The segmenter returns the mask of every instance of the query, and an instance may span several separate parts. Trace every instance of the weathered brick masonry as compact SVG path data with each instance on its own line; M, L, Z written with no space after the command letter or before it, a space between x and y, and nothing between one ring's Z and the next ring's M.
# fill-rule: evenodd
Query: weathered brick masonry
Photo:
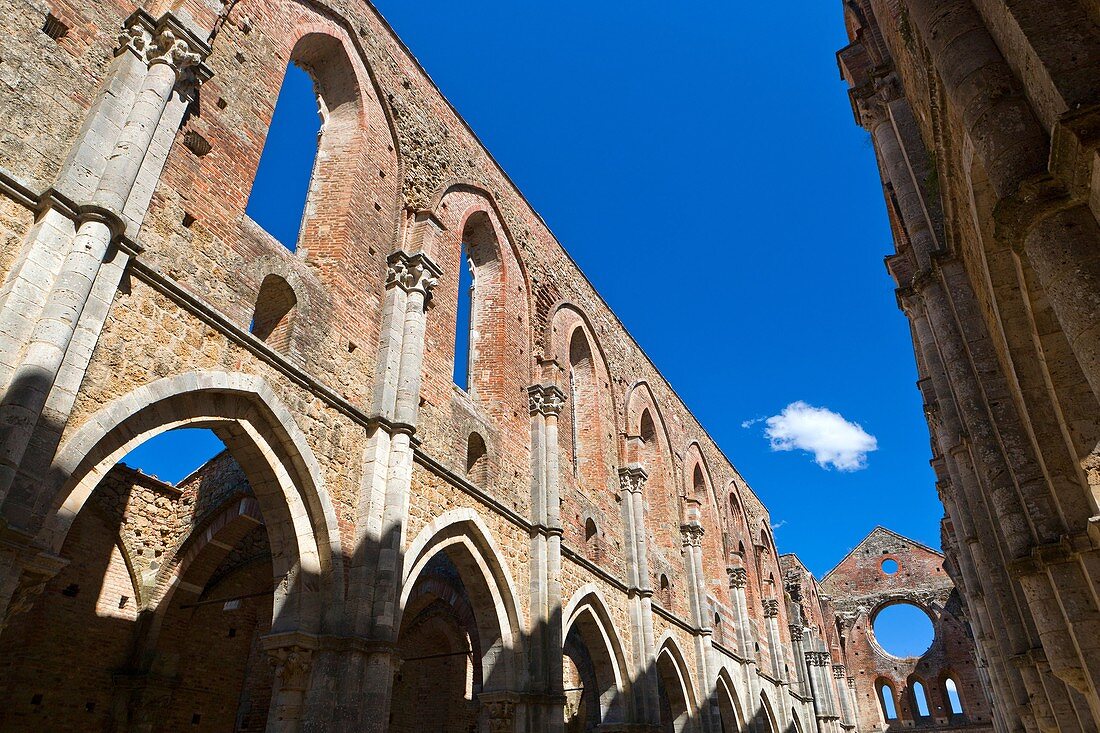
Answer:
M827 598L795 558L778 556L767 511L374 9L358 0L186 0L175 2L0 0L0 242L0 728L7 730L537 731L632 730L837 733L881 725L880 704L860 697L861 667ZM286 64L302 66L314 79L325 124L297 248L290 252L244 213ZM181 427L209 428L228 449L175 487L118 463L131 449L159 433ZM475 269L469 385L453 384L460 269ZM939 727L983 726L978 691L966 689L975 719L905 721ZM970 671L971 645L949 646L950 663Z
M910 321L940 492L947 514L941 527L948 568L968 607L983 672L990 679L998 731L1095 731L1100 725L1100 419L1100 169L1097 146L1100 141L1100 6L1090 0L844 0L843 9L851 43L837 54L858 123L870 133L876 151L897 252L885 261L898 286L898 303Z

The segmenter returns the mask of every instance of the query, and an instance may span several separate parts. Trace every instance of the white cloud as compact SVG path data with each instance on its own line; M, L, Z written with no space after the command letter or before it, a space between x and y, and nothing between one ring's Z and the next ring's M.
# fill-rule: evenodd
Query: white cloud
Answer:
M770 525L773 531L780 529L788 523L786 519L784 519Z
M815 407L802 401L790 403L780 414L766 418L766 433L773 451L802 450L813 454L815 462L823 468L835 468L841 471L857 471L867 467L867 454L877 449L877 439L865 431L861 426L826 408Z
M745 429L749 428L758 423L763 422L766 418L761 417L745 420L741 423L741 427Z

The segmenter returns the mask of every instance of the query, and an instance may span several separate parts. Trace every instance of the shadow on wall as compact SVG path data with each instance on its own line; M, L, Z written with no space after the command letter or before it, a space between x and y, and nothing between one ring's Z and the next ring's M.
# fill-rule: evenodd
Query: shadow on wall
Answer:
M72 435L32 495L50 506L37 530L37 543L68 561L32 601L29 586L20 601L30 609L12 616L0 637L0 728L7 730L262 731L294 721L328 730L357 730L371 725L392 731L508 730L518 716L534 731L562 715L570 732L650 722L661 731L800 731L792 710L778 714L765 699L747 700L739 668L724 673L717 686L700 696L693 662L670 637L659 644L655 660L635 673L599 591L586 592L528 631L507 562L482 518L470 509L446 512L404 546L396 528L344 552L316 461L283 406L261 385L218 384L165 397L163 388L136 395L115 421L92 421ZM153 435L181 426L211 428L228 449L175 486L117 464L119 458ZM555 669L550 644L563 640L564 669ZM363 654L364 642L382 651Z

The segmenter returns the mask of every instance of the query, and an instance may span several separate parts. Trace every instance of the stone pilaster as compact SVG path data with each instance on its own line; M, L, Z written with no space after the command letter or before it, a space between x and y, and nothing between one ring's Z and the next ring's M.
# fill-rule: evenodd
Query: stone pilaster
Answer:
M179 119L166 120L165 111L181 84L191 88L210 74L201 62L211 49L170 13L157 20L140 10L128 20L120 53L134 57L135 70L124 80L135 89L129 109L115 111L126 120L109 138L110 153L94 162L99 182L86 200L64 204L65 213L46 211L30 231L19 257L0 294L0 375L4 392L0 404L0 504L15 484L41 413L46 406L97 282L112 245L127 232L126 208L142 170L150 170L147 161L152 143L166 121L179 125ZM107 134L92 119L84 132L85 137ZM105 312L88 326L97 338ZM43 283L50 283L44 298L39 290ZM64 400L66 417L72 400ZM123 73L117 64L114 73ZM30 485L23 492L34 492Z
M634 656L634 693L635 723L657 725L660 719L660 712L655 663L656 652L652 605L652 591L648 561L647 537L644 520L644 489L648 474L640 464L633 463L623 467L619 471L624 532L630 567L631 636Z
M397 607L401 589L408 510L425 341L425 324L432 291L442 272L423 252L410 253L399 249L388 257L376 386L371 405L374 417L368 429L356 530L356 546L360 549L352 562L347 615L352 636L359 641L342 653L344 662L336 663L336 686L350 685L340 704L354 709L341 715L331 729L342 731L355 720L360 721L357 730L384 731L388 723L393 674L386 671L397 636ZM357 646L370 647L372 653L364 654Z
M531 420L532 469L531 502L532 511L530 613L532 626L530 633L529 670L532 692L547 703L528 706L531 730L562 731L564 726L563 660L561 566L561 539L563 531L560 516L560 481L558 420L565 403L565 395L556 385L541 384L528 387L529 409Z

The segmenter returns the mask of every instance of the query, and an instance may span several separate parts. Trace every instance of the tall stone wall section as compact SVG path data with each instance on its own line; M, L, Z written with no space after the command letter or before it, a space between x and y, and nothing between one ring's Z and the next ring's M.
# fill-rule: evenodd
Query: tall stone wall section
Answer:
M379 15L362 2L30 2L11 0L0 6L11 30L0 41L0 102L7 120L0 146L0 580L5 712L12 729L367 731L409 728L408 704L439 680L424 721L444 729L560 731L568 729L797 731L855 729L856 711L841 704L836 683L810 684L801 639L815 624L814 665L833 664L844 651L823 641L830 623L794 604L765 508ZM244 212L287 63L310 72L325 117L298 246L285 248ZM120 468L117 461L143 441L180 426L212 429L228 450L178 487ZM470 384L464 391L452 382L462 244L477 272ZM56 655L51 629L89 629L78 651Z
M1100 235L1096 156L1100 32L1095 4L1070 0L999 2L984 0L853 0L842 5L851 44L837 53L856 119L872 136L896 247L885 263L898 286L898 304L909 320L931 437L938 488L946 510L942 533L948 568L971 613L981 668L988 674L994 697L994 721L999 731L1095 730L1100 723L1100 598L1097 594L1100 486L1096 480L1100 378Z

